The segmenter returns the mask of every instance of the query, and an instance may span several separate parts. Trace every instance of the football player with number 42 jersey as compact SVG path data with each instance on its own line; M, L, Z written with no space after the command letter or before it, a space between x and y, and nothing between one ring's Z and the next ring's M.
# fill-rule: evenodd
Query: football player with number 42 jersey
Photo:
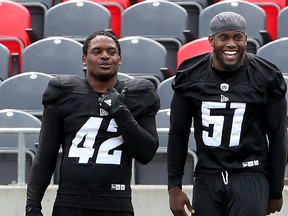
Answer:
M227 11L220 13L213 17L210 23L211 33L208 38L210 44L213 48L213 52L195 57L184 61L180 66L173 84L174 95L172 100L170 116L171 122L170 127L168 149L168 185L171 210L175 216L185 216L189 215L198 216L264 216L281 210L283 203L282 192L284 185L284 181L287 147L287 103L285 97L286 85L281 73L275 65L255 55L246 52L247 39L246 28L246 20L239 14ZM194 135L196 143L198 160L195 171L192 204L186 194L182 190L182 180L192 119L193 119ZM185 211L186 207L190 212Z
M158 139L155 122L155 116L160 107L159 98L153 83L145 79L135 79L119 81L117 77L118 68L121 63L121 50L119 42L113 33L109 31L99 31L90 35L84 43L82 60L86 70L86 78L76 76L64 75L55 76L49 83L43 97L44 109L38 149L30 173L27 190L26 216L41 216L41 203L44 194L50 182L60 150L62 150L60 170L59 185L52 216L132 216L134 212L131 200L131 189L130 184L133 159L145 164L151 161L158 147Z

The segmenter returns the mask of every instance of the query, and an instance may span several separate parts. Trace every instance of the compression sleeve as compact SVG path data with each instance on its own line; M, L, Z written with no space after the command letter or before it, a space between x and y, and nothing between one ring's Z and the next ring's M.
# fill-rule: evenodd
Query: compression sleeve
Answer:
M60 146L61 134L61 125L56 117L50 109L44 108L40 135L39 138L39 144L33 164L31 168L30 174L27 187L26 212L36 209L41 210L41 202L43 198L45 191L49 184L56 165L57 158Z
M285 168L286 164L287 156L287 106L286 99L284 98L281 100L275 101L274 103L269 105L266 111L267 128L267 132L269 143L269 155L268 162L269 166L270 182L270 197L276 199L282 198L282 192L284 185Z
M124 143L129 152L131 156L142 164L146 164L151 161L157 150L159 145L158 138L157 129L156 131L155 115L147 115L140 118L136 121L128 109L124 109L117 112L114 117L120 131L121 131Z
M182 186L182 179L184 172L184 167L187 155L189 137L192 119L192 107L188 104L187 100L183 98L180 94L175 93L172 99L171 105L170 120L170 127L168 145L168 153L167 157L168 163L168 189L169 189L177 185L181 188Z

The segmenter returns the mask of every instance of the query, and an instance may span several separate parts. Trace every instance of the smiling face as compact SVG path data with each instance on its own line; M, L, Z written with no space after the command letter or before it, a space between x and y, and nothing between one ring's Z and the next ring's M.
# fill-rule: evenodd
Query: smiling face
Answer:
M225 31L216 34L212 36L211 34L209 37L209 41L211 45L213 48L213 56L212 60L215 68L221 71L234 71L240 68L242 64L246 50L247 40L247 35L241 32L235 31Z
M87 49L87 55L83 54L82 59L83 63L87 68L87 79L95 79L99 81L104 82L108 81L117 76L118 67L121 62L121 56L119 55L119 51L117 46L114 40L110 37L103 35L98 35L91 40L89 45Z

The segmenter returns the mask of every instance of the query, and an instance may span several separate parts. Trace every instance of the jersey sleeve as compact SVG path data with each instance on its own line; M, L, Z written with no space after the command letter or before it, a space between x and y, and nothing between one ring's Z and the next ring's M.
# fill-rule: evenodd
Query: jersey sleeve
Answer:
M182 180L184 173L184 167L187 155L189 137L190 135L190 131L192 120L193 107L189 105L189 102L184 98L182 94L174 93L171 104L170 121L170 127L168 145L168 153L167 157L168 169L168 189L173 188L171 187L177 186L182 187Z
M144 79L131 79L133 80L128 80L125 84L128 88L128 90L126 98L126 103L129 109L135 118L139 116L148 115L155 115L158 111L160 107L160 100L156 90L156 88L152 82L148 80Z
M285 168L287 163L287 102L284 96L282 99L270 104L267 108L266 112L267 126L267 134L269 142L268 166L269 170L270 180L270 197L276 199L282 198L282 192L284 185Z
M48 110L45 106L43 114L41 129L39 139L39 143L35 158L34 158L32 167L31 168L27 188L26 212L31 211L33 212L35 209L41 211L41 202L43 198L45 191L49 184L56 165L57 158L62 138L61 122L60 122L58 117L49 108Z
M123 110L119 111L115 117L117 124L124 140L124 143L128 150L131 156L141 163L146 164L151 161L156 152L159 146L155 120L155 116L159 109L160 105L160 101L154 86L150 81L142 80L135 79L126 83L127 88L128 86L128 91L125 102L128 108Z

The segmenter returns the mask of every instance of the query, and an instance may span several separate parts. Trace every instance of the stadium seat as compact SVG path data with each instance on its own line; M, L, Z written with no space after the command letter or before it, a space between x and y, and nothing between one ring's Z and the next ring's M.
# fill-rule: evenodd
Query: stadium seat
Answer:
M146 78L150 79L157 85L162 81L171 75L167 68L167 61L166 63L167 52L164 46L160 43L152 39L141 36L130 36L128 37L124 37L118 40L121 46L121 54L122 62L119 67L119 71L135 76Z
M159 147L152 161L145 165L143 165L136 161L134 161L133 168L133 173L132 184L151 185L167 185L168 181L167 176L168 176L167 171L167 147ZM189 149L188 150L185 166L185 173L183 177L183 182L182 180L183 185L190 185L194 184L194 172L195 166L197 162L197 158L196 153Z
M31 18L31 26L32 28L36 38L34 39L37 40L42 39L44 35L44 27L45 15L48 9L54 5L54 0L12 0L26 7L29 11Z
M41 121L37 118L30 114L20 110L10 109L4 109L0 111L0 130L1 134L0 139L0 171L2 174L0 180L0 184L5 184L26 183L27 179L36 151L36 145L38 142L39 135L39 131L41 126ZM23 149L23 154L26 158L26 163L23 163L23 161L17 161L24 159L18 155L19 149ZM39 130L32 134L27 132L27 128L34 128ZM22 137L18 131L22 131ZM4 128L7 131L4 134ZM21 147L21 143L22 144L26 145Z
M247 23L246 32L248 36L247 52L253 53L255 54L260 47L264 44L264 41L262 35L265 35L266 29L266 15L264 10L259 6L255 4L249 2L243 1L236 1L232 0L232 1L226 0L228 1L221 1L207 7L202 10L199 16L199 37L207 37L210 32L210 20L218 13L226 11L230 11L238 13L246 19Z
M286 0L273 0L268 2L271 2L276 3L278 6L279 4L279 6L282 10L284 8L288 5L288 1Z
M121 38L121 20L122 12L131 5L129 0L90 0L97 3L99 3L105 7L110 11L111 15L111 28L118 38ZM69 1L67 0L63 0L62 2Z
M192 39L194 39L198 38L199 32L198 34L199 24L199 15L202 10L206 7L208 6L208 2L205 0L169 0L169 1L177 4L182 7L187 11L188 15L188 26L187 28L191 31Z
M288 72L288 63L287 59L288 53L288 37L284 38L277 39L259 48L259 49L256 54L257 55L273 63L278 67L281 72L287 74Z
M26 72L28 73L23 73L15 75L4 80L0 85L0 99L1 97L0 109L16 109L25 111L39 118L41 118L43 110L42 100L42 96L52 76L50 75L38 72Z
M119 80L125 80L129 79L133 79L136 78L132 76L121 72L119 72L117 73L118 79Z
M273 1L265 0L244 0L246 1L254 4L259 6L260 7L265 11L266 17L266 29L268 34L267 36L269 37L269 41L265 42L266 43L276 39L277 37L277 29L278 15L282 7L282 0L276 1L278 0ZM220 0L222 1L224 0Z
M115 34L118 38L121 38L121 21L122 13L125 9L129 7L130 5L128 0L91 0L102 5L110 11L111 15L111 28Z
M157 88L157 92L160 98L160 109L165 109L170 108L170 104L174 93L172 89L172 81L174 80L175 76L173 76L163 81L159 84Z
M209 52L211 52L213 49L208 40L208 37L203 37L198 39L197 39L185 44L178 50L177 55L177 67L185 60L189 58Z
M25 30L31 29L30 13L27 8L22 5L15 2L11 1L0 0L0 43L5 45L9 49L12 56L9 74L9 76L19 73L21 66L21 55L24 48L30 44L30 40L29 36Z
M278 37L279 39L283 37L288 37L288 6L286 6L286 7L282 9L279 13L278 18Z
M180 6L175 3L166 1L158 0L160 1L143 1L139 3L133 5L124 10L122 14L122 24L121 31L122 37L133 36L143 36L151 38L158 41L164 45L167 51L167 64L169 69L175 73L176 71L176 55L179 48L185 43L191 40L191 32L188 28L188 14L186 10Z
M98 3L90 1L84 1L72 0L70 1L62 2L48 9L48 10L45 16L44 33L44 38L55 36L60 36L74 39L82 43L90 34L98 30L111 29L111 15L108 9L102 5Z
M37 41L25 48L23 52L22 72L26 72L33 71L41 72L53 75L60 74L72 74L82 76L84 76L82 60L82 44L72 39L64 37L49 37Z
M0 44L0 80L2 80L2 81L8 78L9 77L10 61L10 51L7 47L2 44Z
M282 0L281 0L277 2L277 0L276 1L262 0L246 0L259 6L265 11L266 15L266 27L267 31L270 35L272 40L278 39L277 38L277 29L278 15L282 7L281 1L284 1Z
M170 108L165 108L159 110L156 115L156 125L159 138L159 146L162 147L167 147L168 143L169 130L170 126ZM196 151L196 142L193 134L195 129L191 128L191 133L188 145L189 147L192 151Z

